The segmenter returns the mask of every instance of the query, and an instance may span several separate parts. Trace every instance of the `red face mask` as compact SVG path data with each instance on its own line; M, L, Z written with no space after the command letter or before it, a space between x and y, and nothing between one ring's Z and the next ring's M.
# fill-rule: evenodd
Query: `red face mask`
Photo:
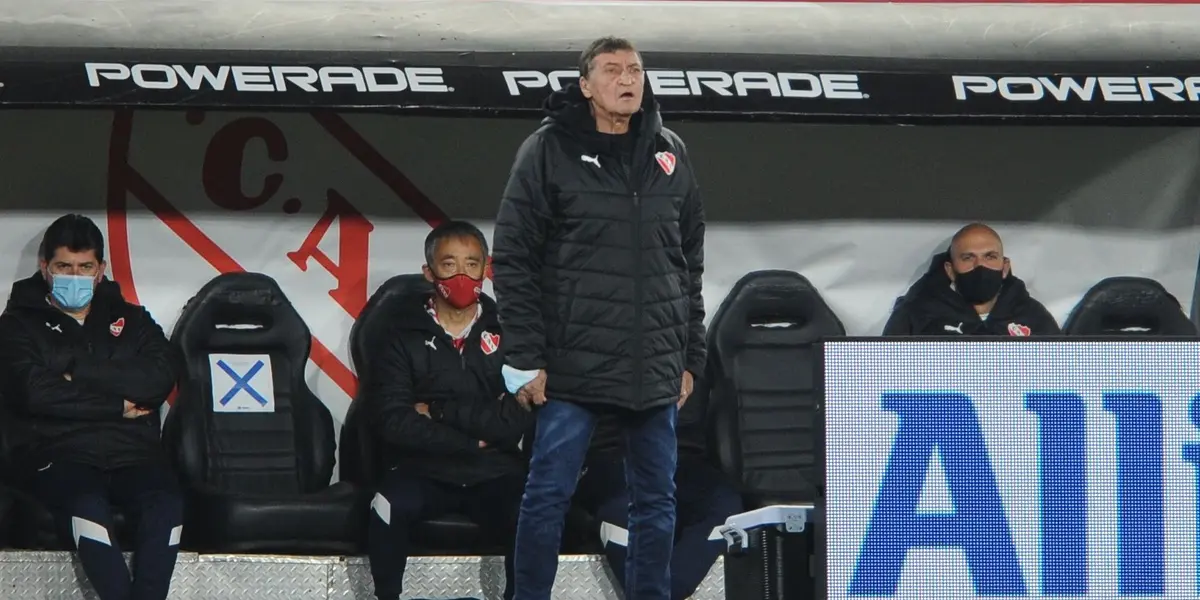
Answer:
M453 307L461 310L477 303L482 292L482 283L464 274L458 274L448 278L442 279L436 282L435 286L437 293Z

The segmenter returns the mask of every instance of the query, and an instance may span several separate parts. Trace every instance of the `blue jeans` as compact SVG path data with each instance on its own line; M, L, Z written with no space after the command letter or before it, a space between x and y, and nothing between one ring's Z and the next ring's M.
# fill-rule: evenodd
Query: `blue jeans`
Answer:
M516 600L550 600L556 574L564 520L586 456L595 422L595 415L584 406L551 400L537 410L537 427L526 486L520 509L515 552ZM677 407L672 404L661 408L624 414L626 483L630 500L628 511L628 547L625 569L625 597L631 600L669 600L671 587L670 565L675 532L675 473L677 450L675 431Z
M718 468L698 456L679 456L675 478L677 489L677 527L671 565L671 600L682 600L692 596L726 547L724 540L711 541L707 539L713 528L723 524L729 516L742 512L742 498ZM619 583L626 581L628 500L624 470L618 457L612 460L605 457L588 462L588 469L578 485L577 498L600 520L600 533L610 565Z

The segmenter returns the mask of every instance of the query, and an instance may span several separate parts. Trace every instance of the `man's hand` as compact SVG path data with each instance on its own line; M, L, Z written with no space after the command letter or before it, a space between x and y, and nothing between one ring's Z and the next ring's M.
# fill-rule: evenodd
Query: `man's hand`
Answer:
M678 408L682 409L688 398L692 392L694 384L693 376L690 372L685 370L682 377L680 397L677 404Z
M520 394L514 396L520 406L528 412L531 408L528 403L522 402ZM497 401L503 401L509 394L506 392L500 394L497 399Z
M70 373L63 373L62 375L65 380L68 381L72 381L72 377Z
M517 394L517 399L521 406L528 410L533 406L540 406L546 403L545 390L547 376L545 370L541 368L535 378L520 388Z
M125 399L124 404L124 408L123 417L127 419L134 419L149 415L151 411L140 407Z
M429 405L426 403L417 403L413 405L416 412L428 418L432 418L429 411ZM478 448L482 449L488 447L488 444L484 441L481 440L477 442Z

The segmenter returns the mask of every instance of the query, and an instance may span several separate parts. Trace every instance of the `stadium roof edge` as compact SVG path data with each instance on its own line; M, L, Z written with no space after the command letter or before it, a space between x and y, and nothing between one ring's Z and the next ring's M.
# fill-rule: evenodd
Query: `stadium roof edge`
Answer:
M0 0L0 55L15 48L117 48L135 50L358 52L384 53L427 52L575 52L595 36L614 34L631 38L648 53L662 52L886 58L1034 61L1152 61L1193 60L1200 55L1200 4L996 4L737 2L659 2L502 0L95 0Z

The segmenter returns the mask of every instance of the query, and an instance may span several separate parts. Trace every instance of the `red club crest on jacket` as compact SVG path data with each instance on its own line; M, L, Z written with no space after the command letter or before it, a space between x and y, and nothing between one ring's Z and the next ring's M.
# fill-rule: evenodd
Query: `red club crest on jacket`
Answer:
M1010 323L1007 328L1010 336L1023 337L1027 337L1031 336L1031 330L1028 326L1017 323Z
M491 355L499 349L500 341L500 335L492 333L493 332L483 331L480 337L481 349L485 355Z

